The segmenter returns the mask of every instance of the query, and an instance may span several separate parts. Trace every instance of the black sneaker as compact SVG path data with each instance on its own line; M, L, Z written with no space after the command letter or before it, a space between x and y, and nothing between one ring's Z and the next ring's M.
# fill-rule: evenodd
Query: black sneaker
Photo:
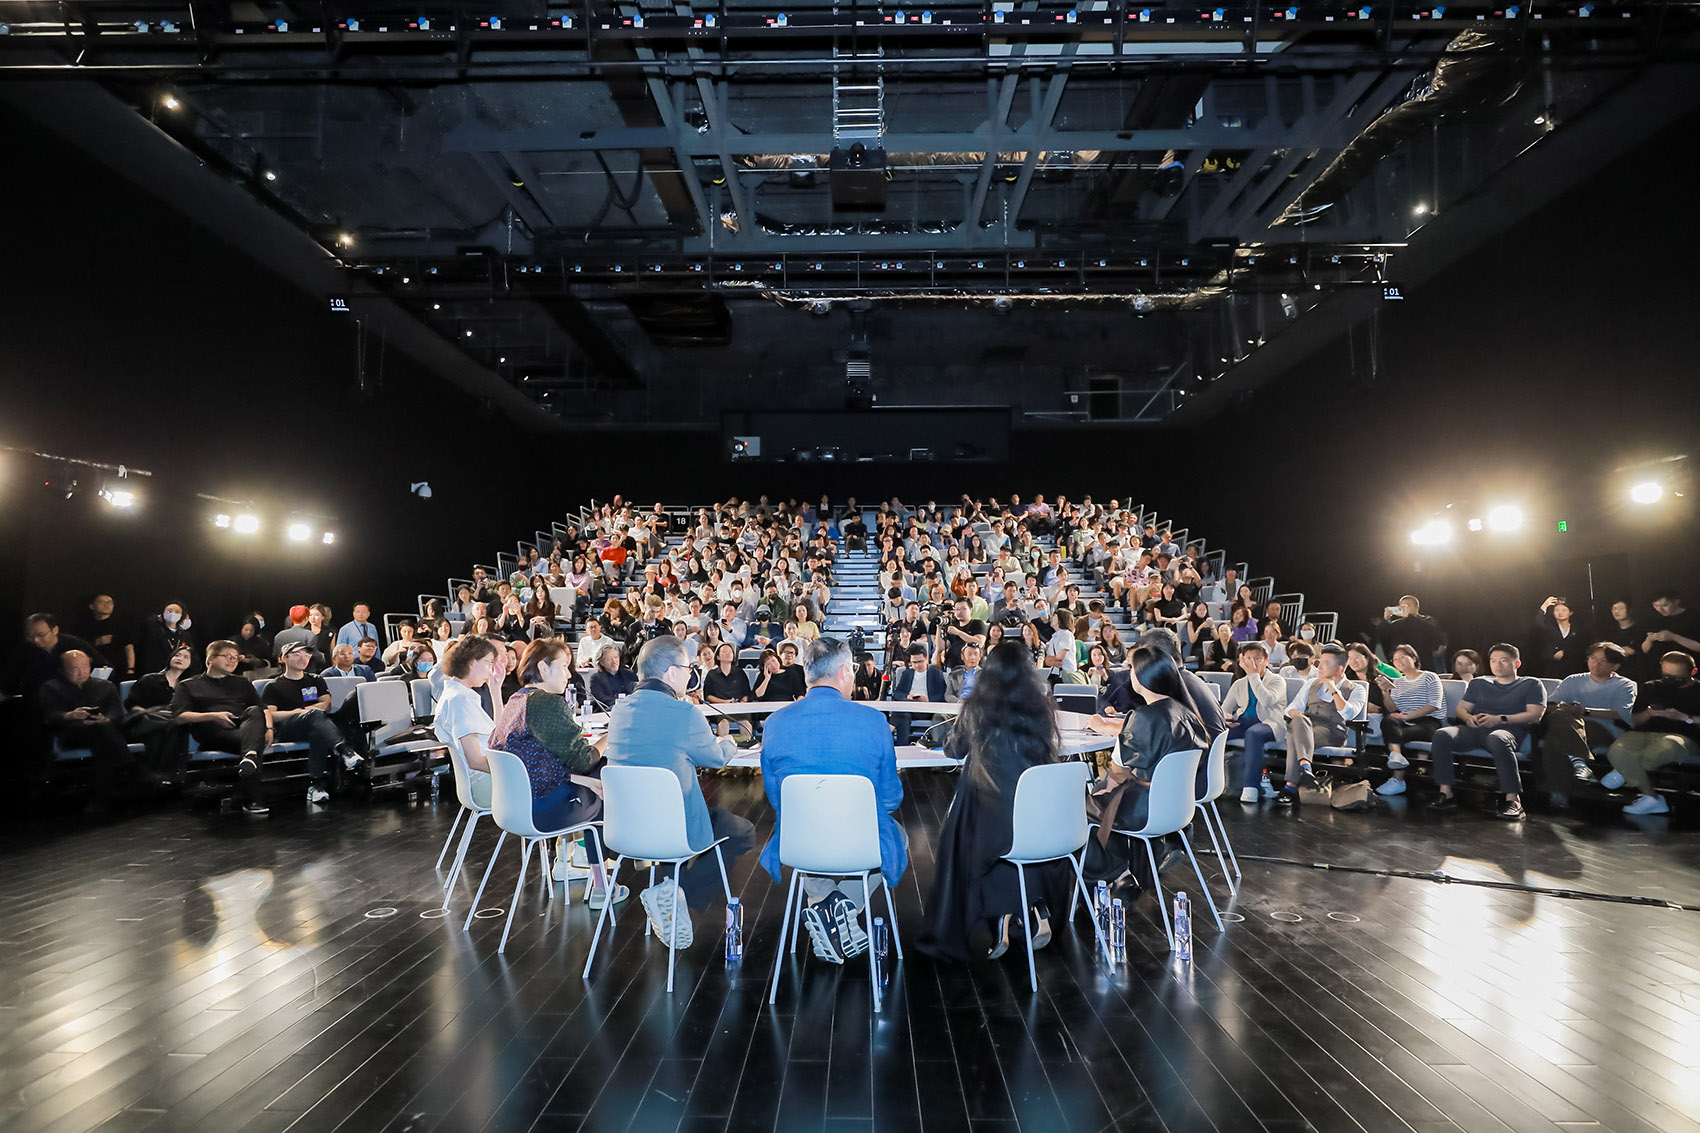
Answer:
M1274 805L1279 808L1293 808L1297 806L1299 801L1296 789L1288 787L1281 790L1274 801Z
M252 816L263 816L269 814L269 807L257 800L251 800L244 805L243 809L243 813Z
M1509 821L1523 821L1527 816L1520 800L1511 800L1503 804L1496 812L1498 818Z
M869 936L861 927L856 906L849 896L841 892L834 892L823 904L829 907L824 912L832 923L840 953L847 959L860 955L869 947Z
M802 914L804 927L808 930L815 955L829 962L842 965L844 961L844 954L839 943L835 919L823 913L823 907L830 905L830 898L805 907Z
M1304 789L1319 790L1320 784L1309 766L1301 765L1297 781L1297 786Z
M1459 806L1456 798L1453 794L1442 793L1429 803L1427 809L1435 811L1455 811Z

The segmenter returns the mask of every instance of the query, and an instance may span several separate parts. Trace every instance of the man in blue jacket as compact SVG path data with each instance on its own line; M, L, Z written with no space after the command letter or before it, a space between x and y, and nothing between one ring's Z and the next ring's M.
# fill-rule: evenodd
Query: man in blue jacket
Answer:
M809 643L803 663L809 690L802 699L774 713L766 722L760 762L767 796L778 814L783 781L790 774L862 775L873 783L879 811L880 873L870 880L870 888L878 884L895 885L908 866L907 835L894 816L903 799L891 733L883 713L851 700L855 684L855 664L848 646L838 639L823 637ZM802 916L818 956L837 964L867 948L867 935L857 918L866 899L860 885L850 884L850 894L838 889L831 879L808 877L802 883L810 903ZM759 859L777 883L781 880L777 828Z
M929 663L925 646L918 643L909 646L907 667L893 672L889 690L889 700L940 702L947 701L947 683L945 671ZM892 716L897 746L907 746L911 743L912 717L905 713Z
M727 868L754 846L754 826L739 816L707 806L697 778L697 768L721 769L737 753L723 718L718 738L697 706L682 697L691 680L690 658L679 638L670 634L648 641L638 653L636 690L615 704L610 715L606 756L608 765L664 767L674 772L683 796L689 846L694 850L706 851L719 839L726 839L721 848ZM681 869L677 886L690 910L704 909L723 885L715 854L703 853ZM672 876L666 876L640 896L656 936L665 942L672 937L674 909L679 906ZM688 947L694 937L688 914L678 926L677 947Z

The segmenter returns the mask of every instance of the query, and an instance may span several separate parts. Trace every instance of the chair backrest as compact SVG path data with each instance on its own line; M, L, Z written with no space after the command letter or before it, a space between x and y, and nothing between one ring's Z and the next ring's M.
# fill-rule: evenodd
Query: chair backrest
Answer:
M362 678L351 676L345 677L339 676L325 678L331 695L330 711L334 712L341 709L348 696L356 690L364 682Z
M474 799L471 788L471 769L456 737L444 737L439 733L438 738L443 744L448 753L455 786L456 797L461 806L474 811L483 809Z
M1177 832L1189 824L1196 810L1195 783L1198 766L1203 752L1194 750L1172 752L1160 759L1153 773L1149 795L1146 825L1138 833L1150 836Z
M434 691L429 678L414 678L409 682L412 705L412 712L415 719L431 717L434 713Z
M528 772L517 754L486 747L485 754L489 764L491 779L491 815L502 830L527 838L539 837L543 832L536 827L532 814L533 796Z
M1216 735L1204 757L1206 776L1206 786L1204 792L1196 801L1200 805L1210 802L1221 796L1226 788L1226 756L1227 731L1223 730Z
M561 587L551 586L547 588L551 601L561 610L572 610L577 596L576 591L568 587Z
M608 765L601 774L604 791L604 842L609 850L627 857L654 860L673 860L691 855L684 804L684 788L674 771L664 767Z
M788 775L781 785L779 820L779 854L781 863L812 872L848 873L879 869L881 863L877 803L872 781L862 775Z
M363 682L355 689L360 719L363 724L384 724L401 721L411 722L412 716L408 681L385 681Z
M134 680L128 680L121 683L119 687L120 699L121 703L127 705L132 689L137 682Z
M1211 685L1215 693L1218 703L1223 701L1233 682L1233 674L1229 672L1205 670L1197 674Z
M1091 771L1084 762L1070 761L1029 767L1019 778L1013 805L1013 838L1008 857L1024 861L1039 861L1071 855L1084 846L1089 835L1085 793Z
M255 694L262 699L273 678L264 678L253 681Z
M1445 702L1443 715L1446 723L1450 723L1455 719L1464 694L1468 686L1467 682L1449 678L1442 678L1441 682Z

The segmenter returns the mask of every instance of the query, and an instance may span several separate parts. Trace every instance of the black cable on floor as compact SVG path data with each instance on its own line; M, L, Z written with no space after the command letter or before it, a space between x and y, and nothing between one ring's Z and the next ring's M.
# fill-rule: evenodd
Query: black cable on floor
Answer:
M1323 862L1309 862L1279 857L1237 854L1237 860L1337 872L1427 881L1435 883L1466 885L1568 899L1601 901L1700 913L1700 905L1675 902L1656 898L1534 886L1512 882L1459 877L1437 870L1431 872L1343 865ZM1196 851L1202 855L1218 856L1212 848L1200 848Z

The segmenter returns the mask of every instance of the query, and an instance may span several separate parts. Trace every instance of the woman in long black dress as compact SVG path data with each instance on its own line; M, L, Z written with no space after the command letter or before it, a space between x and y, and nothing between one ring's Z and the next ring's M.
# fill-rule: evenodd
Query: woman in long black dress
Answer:
M1011 638L992 650L982 664L972 697L965 701L945 747L946 754L965 760L955 793L939 835L933 887L927 903L927 925L920 942L923 951L942 959L965 960L975 953L1001 956L1021 927L1021 898L1016 867L1000 859L1012 848L1013 808L1018 779L1027 768L1057 762L1059 742L1054 704L1026 646ZM1074 873L1065 861L1026 868L1029 898L1035 902L1034 947L1050 942L1049 909L1066 907Z
M1112 828L1138 830L1145 825L1149 804L1149 789L1155 768L1162 759L1176 751L1209 749L1209 738L1187 692L1173 658L1167 650L1142 645L1130 654L1130 684L1137 706L1123 718L1119 738L1121 762L1108 764L1106 781L1094 795L1100 826L1086 856L1085 872L1088 878L1114 881L1129 871L1137 881L1149 870L1135 840L1112 835Z

